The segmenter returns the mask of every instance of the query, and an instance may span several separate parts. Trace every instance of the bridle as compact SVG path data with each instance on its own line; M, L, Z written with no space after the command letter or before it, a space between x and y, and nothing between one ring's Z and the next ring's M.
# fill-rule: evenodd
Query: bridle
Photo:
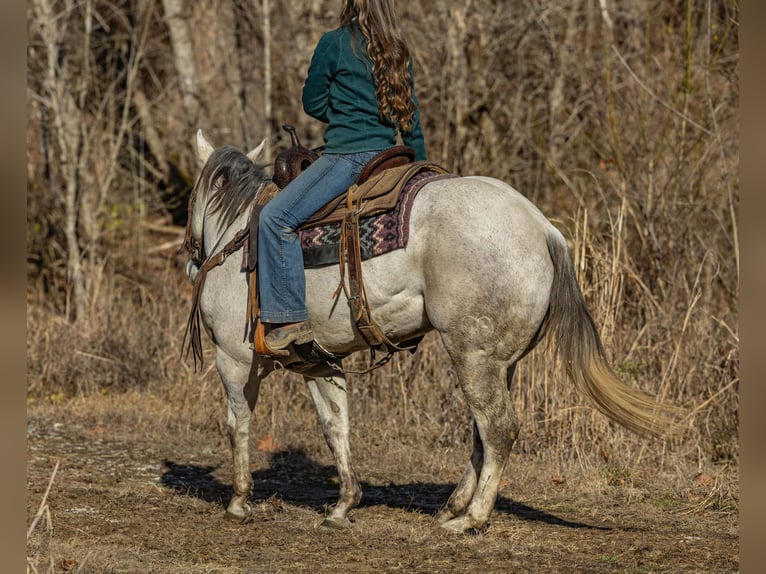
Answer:
M203 241L193 236L192 231L192 218L196 201L197 193L197 186L195 185L192 192L189 197L187 207L187 221L183 243L179 249L179 253L183 248L189 253L191 261L197 267L202 266Z
M203 364L200 321L200 298L208 272L223 263L232 254L242 248L249 237L250 231L249 225L238 231L233 238L217 251L216 249L222 238L223 234L209 254L205 258L204 237L199 239L193 236L192 229L192 223L197 191L195 185L195 190L190 196L188 206L188 217L184 240L181 248L185 248L190 255L191 261L199 269L193 281L192 304L182 345L181 352L182 357L188 357L189 351L192 352L195 366ZM256 198L268 182L264 182L255 194ZM204 230L204 213L202 226Z

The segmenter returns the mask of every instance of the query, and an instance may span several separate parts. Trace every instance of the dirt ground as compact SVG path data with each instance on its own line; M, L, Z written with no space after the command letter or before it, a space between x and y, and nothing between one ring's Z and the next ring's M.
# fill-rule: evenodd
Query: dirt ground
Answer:
M432 517L454 487L468 454L436 449L399 449L393 458L385 439L353 435L353 446L359 445L356 466L365 491L361 506L353 512L351 531L325 532L315 528L337 494L337 479L328 452L315 428L294 431L277 439L263 433L253 439L254 515L241 525L223 520L225 505L230 495L230 463L227 443L216 429L158 436L119 416L95 418L31 408L28 416L27 529L43 509L27 540L28 572L170 573L407 572L735 572L739 570L738 505L721 485L721 477L707 473L690 476L688 490L666 489L648 471L626 482L612 475L570 472L565 476L543 464L514 453L488 529L482 533L458 536L435 529Z

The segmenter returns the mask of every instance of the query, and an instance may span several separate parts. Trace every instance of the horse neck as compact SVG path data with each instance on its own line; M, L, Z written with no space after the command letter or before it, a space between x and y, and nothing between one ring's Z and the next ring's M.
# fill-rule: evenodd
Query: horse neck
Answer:
M204 251L204 256L209 257L220 250L241 230L247 225L251 209L248 208L240 215L228 226L222 224L219 214L207 212L202 219L202 232Z

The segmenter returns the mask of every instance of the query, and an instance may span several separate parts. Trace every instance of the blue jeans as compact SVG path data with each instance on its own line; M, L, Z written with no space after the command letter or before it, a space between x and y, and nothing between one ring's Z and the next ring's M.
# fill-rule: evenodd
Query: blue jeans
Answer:
M325 154L320 157L282 190L277 196L266 204L260 214L258 241L258 286L260 294L261 320L266 323L289 323L307 320L309 316L305 301L305 278L302 252L297 228L329 201L342 194L354 183L365 164L378 152L370 151L348 154Z

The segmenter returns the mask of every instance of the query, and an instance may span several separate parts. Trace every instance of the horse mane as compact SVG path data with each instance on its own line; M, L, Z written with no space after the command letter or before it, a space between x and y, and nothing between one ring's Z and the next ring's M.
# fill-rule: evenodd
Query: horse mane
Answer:
M261 167L256 165L240 150L232 146L224 146L215 150L210 156L202 170L195 186L195 196L201 190L209 190L209 203L211 212L220 214L222 226L229 226L243 213L250 204L263 184L270 180Z

